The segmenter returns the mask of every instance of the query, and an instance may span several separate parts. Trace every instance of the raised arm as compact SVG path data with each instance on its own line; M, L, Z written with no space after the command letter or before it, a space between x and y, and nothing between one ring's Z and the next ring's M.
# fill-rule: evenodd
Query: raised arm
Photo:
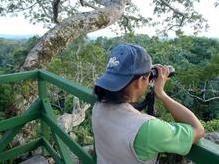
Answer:
M192 112L187 108L183 105L179 103L166 94L165 90L164 92L164 87L167 80L168 80L169 70L166 66L163 66L159 65L155 67L158 69L158 73L159 75L157 79L155 81L155 93L157 98L161 101L162 101L164 105L171 114L176 122L180 122L190 124L194 129L194 139L193 143L197 143L199 139L203 137L204 135L204 129L202 125L198 119L194 114L193 112Z

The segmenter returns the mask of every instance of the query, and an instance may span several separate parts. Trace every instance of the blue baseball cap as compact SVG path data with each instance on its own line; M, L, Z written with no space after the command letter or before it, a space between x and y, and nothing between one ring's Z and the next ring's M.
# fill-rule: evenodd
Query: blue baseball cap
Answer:
M133 78L135 75L139 75L144 74L150 72L150 71L152 67L152 61L150 56L143 47L133 44L120 44L118 45L112 49L110 57L106 68L106 72L97 80L95 85L110 91L118 91L125 87Z

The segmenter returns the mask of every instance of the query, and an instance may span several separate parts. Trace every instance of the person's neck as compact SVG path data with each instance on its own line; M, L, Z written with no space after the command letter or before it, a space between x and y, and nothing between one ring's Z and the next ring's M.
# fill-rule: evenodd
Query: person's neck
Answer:
M138 99L137 97L133 95L134 96L130 97L130 100L129 98L128 103L132 104L137 103Z
M137 92L135 91L137 90L135 90L131 88L130 88L128 92L128 98L127 102L131 104L134 103L136 103L138 101L139 97Z

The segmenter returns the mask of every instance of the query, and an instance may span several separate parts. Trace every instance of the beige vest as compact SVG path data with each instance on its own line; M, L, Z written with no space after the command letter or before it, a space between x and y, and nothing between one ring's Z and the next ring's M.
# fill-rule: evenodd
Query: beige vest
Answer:
M133 147L133 143L139 129L144 122L155 118L147 114L143 114L138 111L129 104L127 103L118 104L100 103L99 102L94 105L92 113L92 124L95 140L95 145L97 157L97 164L138 164L143 163L150 164L155 163L155 160L145 161L141 161L137 159L136 154Z

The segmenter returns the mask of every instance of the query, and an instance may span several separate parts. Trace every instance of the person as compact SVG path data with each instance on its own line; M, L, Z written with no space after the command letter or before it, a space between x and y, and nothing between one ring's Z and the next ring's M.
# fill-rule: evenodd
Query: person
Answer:
M147 114L139 112L130 104L138 102L141 97L145 94L151 82L149 79L151 70L153 66L151 58L144 48L138 45L126 43L128 44L120 44L112 49L106 71L95 83L94 90L97 100L92 110L92 126L94 134L97 159L97 164L128 164L151 163L156 163L158 153L163 152L176 153L182 155L187 154L190 150L193 143L197 143L200 138L204 136L204 129L202 125L195 115L187 108L173 99L165 92L164 87L168 79L169 71L168 66L156 65L154 66L158 71L158 76L156 80L154 80L154 91L157 99L162 102L165 107L169 111L176 122L170 123L164 121Z

